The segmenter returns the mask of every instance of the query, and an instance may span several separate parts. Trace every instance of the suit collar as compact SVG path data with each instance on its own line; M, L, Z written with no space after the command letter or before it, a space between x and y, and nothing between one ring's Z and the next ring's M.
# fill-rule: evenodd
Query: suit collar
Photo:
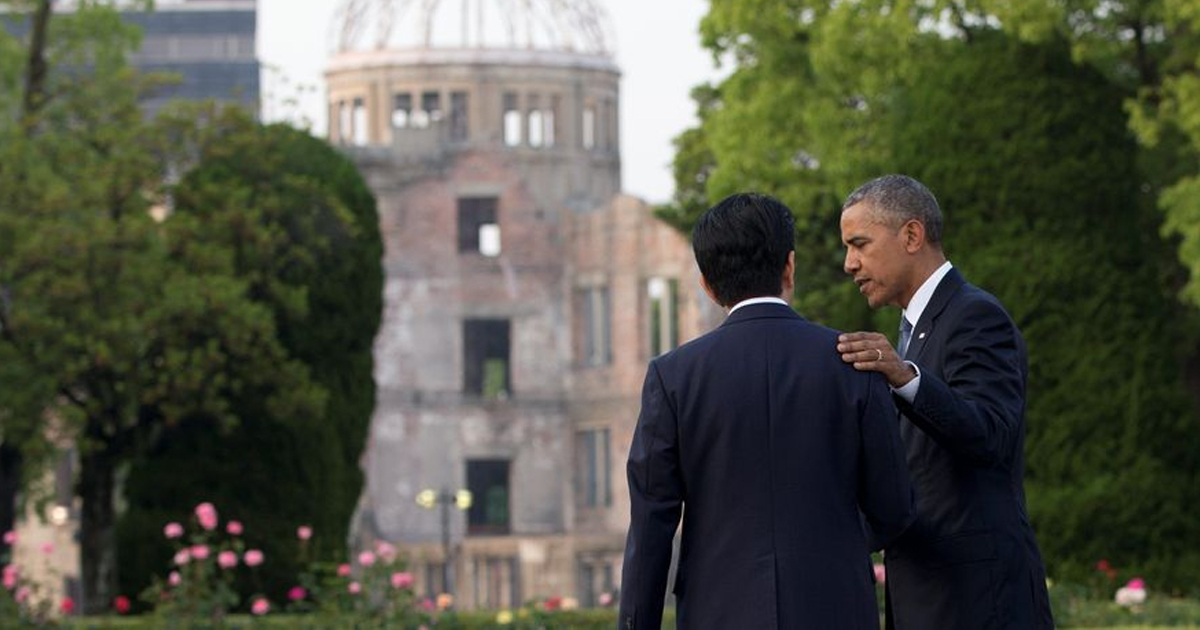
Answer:
M732 313L726 318L721 327L754 319L773 318L784 318L803 319L789 306L776 303L758 303L743 306Z
M949 271L953 269L952 264L947 260L930 274L914 294L906 308L902 310L902 316L914 327L919 321L925 309L930 302L934 292L941 281Z
M951 268L939 282L933 294L913 329L913 334L905 357L911 360L919 357L924 347L925 338L932 329L934 322L965 283L965 281L957 269Z

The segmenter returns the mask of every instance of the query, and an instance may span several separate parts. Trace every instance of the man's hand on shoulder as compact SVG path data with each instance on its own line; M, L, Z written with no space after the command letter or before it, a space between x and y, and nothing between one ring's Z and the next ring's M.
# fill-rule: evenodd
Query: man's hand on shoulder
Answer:
M852 364L855 369L862 371L874 371L883 374L893 389L899 388L911 381L917 374L914 368L900 358L885 335L875 332L852 332L839 335L837 348L844 362Z

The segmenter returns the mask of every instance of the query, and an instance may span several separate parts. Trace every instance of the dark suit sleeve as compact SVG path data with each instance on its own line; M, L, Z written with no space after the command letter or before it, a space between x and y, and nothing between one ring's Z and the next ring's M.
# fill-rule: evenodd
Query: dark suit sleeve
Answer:
M871 374L865 403L862 407L859 420L861 443L860 459L859 506L866 522L871 550L883 548L904 531L914 517L914 498L898 426L897 412L884 379L879 375Z
M948 451L987 466L1010 463L1021 434L1024 408L1024 347L1016 326L999 305L990 301L976 300L964 307L946 342L942 378L922 369L920 385L912 404L896 396L897 405L907 417Z
M674 411L667 400L656 362L651 362L643 388L641 410L632 440L627 466L627 472L631 506L631 519L623 563L619 628L652 628L656 630L660 627L673 540L681 515L684 494L678 459L677 422Z

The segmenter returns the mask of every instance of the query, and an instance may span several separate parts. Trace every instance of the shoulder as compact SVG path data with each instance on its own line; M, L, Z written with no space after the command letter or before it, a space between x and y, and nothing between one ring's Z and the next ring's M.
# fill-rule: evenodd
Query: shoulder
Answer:
M949 310L959 319L965 319L981 321L990 321L1001 320L1012 323L1012 318L999 299L990 293L974 285L965 282L951 301Z
M760 346L761 342L768 342L772 348L827 349L832 357L840 357L836 351L837 338L841 331L814 323L799 316L783 318L765 318L739 322L734 325L723 325L683 344L678 347L651 360L651 364L660 369L670 369L704 359L715 352L721 354L727 353L734 347Z
M973 285L965 283L945 311L944 317L948 332L949 343L972 346L980 344L992 345L997 343L1017 348L1024 348L1023 336L1018 326L999 299L990 293Z

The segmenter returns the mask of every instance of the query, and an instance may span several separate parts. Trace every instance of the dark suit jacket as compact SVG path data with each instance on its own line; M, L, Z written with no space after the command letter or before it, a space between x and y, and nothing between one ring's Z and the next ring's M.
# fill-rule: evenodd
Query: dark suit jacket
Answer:
M878 534L896 536L911 519L912 497L893 406L886 383L878 374L858 372L842 362L836 348L836 332L807 322L783 304L757 304L738 309L718 329L650 362L627 467L632 512L622 576L619 628L659 629L674 535L683 512L682 536L675 585L679 629L878 629L872 572L859 509Z
M886 549L888 605L888 627L900 630L1032 630L1053 627L1042 562L1026 512L1023 485L1024 406L1027 372L1026 348L1019 331L997 299L967 282L953 269L940 282L914 329L906 357L921 369L921 382L913 403L894 397L903 415L900 428L917 499L917 518L909 529Z

